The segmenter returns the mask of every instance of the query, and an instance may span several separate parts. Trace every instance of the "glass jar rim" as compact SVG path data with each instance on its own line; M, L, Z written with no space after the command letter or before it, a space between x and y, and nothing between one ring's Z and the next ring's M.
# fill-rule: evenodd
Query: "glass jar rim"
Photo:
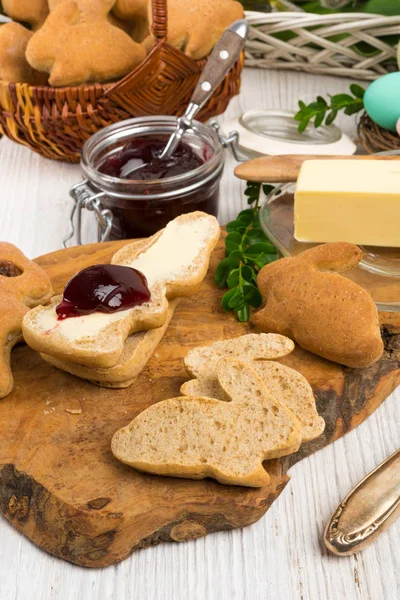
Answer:
M156 190L158 185L171 187L175 185L181 190L187 186L193 187L193 180L199 180L199 186L223 166L223 148L217 133L213 127L195 120L193 122L193 126L188 132L188 137L193 134L208 143L213 151L212 157L197 168L173 177L155 180L138 180L113 177L100 172L93 164L97 155L109 145L118 141L125 142L139 135L145 136L155 133L153 129L159 130L163 128L168 135L173 132L177 122L177 117L169 116L151 116L128 119L108 126L97 132L86 141L82 149L81 160L81 167L86 178L98 188L107 191L110 195L123 196L132 196L132 186L140 187L145 185L147 189L146 200L160 195ZM114 189L118 187L118 192Z

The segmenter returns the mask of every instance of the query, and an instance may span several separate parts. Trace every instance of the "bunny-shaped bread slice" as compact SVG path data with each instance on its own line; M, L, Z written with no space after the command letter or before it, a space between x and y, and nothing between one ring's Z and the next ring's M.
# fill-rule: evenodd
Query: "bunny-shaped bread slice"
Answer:
M221 483L254 487L261 487L268 484L271 479L262 464L264 460L280 457L296 451L301 443L301 426L293 413L282 405L279 399L269 393L267 380L263 384L249 365L231 358L222 358L217 365L218 380L228 402L202 397L181 397L163 401L145 410L126 427L116 432L112 440L112 451L117 459L140 470L155 474L198 479L213 477Z
M215 342L210 345L197 347L189 351L184 360L185 366L189 374L194 377L208 377L211 370L214 374L214 379L216 379L216 370L218 361L222 358L226 357L237 358L244 362L261 359L265 360L276 359L283 357L289 354L293 351L295 346L292 340L284 336L277 334L248 334L228 340L223 340Z
M202 212L193 212L178 217L169 223L167 227L147 240L140 243L135 242L124 247L114 255L112 262L137 269L145 275L151 295L149 302L124 310L107 314L97 312L84 316L59 320L55 311L59 298L49 307L40 307L29 312L23 320L23 330L25 339L32 348L44 354L94 367L105 368L113 367L120 361L127 337L137 331L142 331L161 327L165 322L168 312L168 300L192 295L198 290L207 272L211 253L220 237L220 229L217 221L214 217Z
M126 339L123 352L119 363L113 367L109 368L97 368L89 367L70 361L63 360L45 354L41 354L42 358L54 366L60 369L87 380L94 384L101 386L115 389L128 387L135 381L140 373L144 368L164 335L173 316L175 309L179 302L179 299L174 299L169 302L167 318L164 324L160 327L146 331L137 332L131 335Z
M303 375L291 368L270 360L279 358L291 352L294 347L293 342L283 336L275 334L248 334L235 339L216 342L208 346L193 349L187 355L184 360L188 372L196 377L182 385L180 391L185 396L197 396L208 397L224 400L224 395L220 389L217 376L217 361L222 357L230 356L247 363L252 367L262 382L267 382L268 388L274 397L280 398L283 405L290 409L299 421L302 427L302 441L306 442L316 438L322 433L325 427L324 419L318 415L314 395L310 385Z

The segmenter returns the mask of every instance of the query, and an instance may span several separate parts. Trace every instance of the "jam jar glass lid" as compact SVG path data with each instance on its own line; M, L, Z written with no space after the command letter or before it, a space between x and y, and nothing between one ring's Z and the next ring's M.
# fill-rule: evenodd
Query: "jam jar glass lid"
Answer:
M295 112L287 110L268 110L253 110L245 112L239 116L223 122L222 127L225 134L235 131L239 134L238 145L239 150L245 158L252 158L262 155L307 154L324 155L328 154L351 155L356 152L357 145L335 125L323 125L318 128L310 127L302 133L298 132L298 122L294 118Z
M119 178L104 174L98 170L105 160L119 152L125 144L132 141L135 137L158 136L165 136L167 141L169 136L176 128L177 118L170 116L154 116L129 119L104 128L89 138L83 147L81 157L81 166L84 176L91 184L113 196L120 197L134 197L138 200L145 193L147 201L151 198L167 199L173 197L177 190L185 189L189 191L207 183L208 178L210 182L223 168L224 150L217 134L213 128L198 121L193 121L193 127L185 133L184 140L204 161L200 166L183 174L160 180L139 180Z

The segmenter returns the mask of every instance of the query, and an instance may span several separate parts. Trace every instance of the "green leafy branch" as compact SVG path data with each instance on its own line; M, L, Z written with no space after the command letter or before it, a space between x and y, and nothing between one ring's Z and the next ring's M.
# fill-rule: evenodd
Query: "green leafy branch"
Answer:
M365 91L362 87L355 83L350 86L351 95L347 94L339 94L331 96L329 104L322 96L318 96L316 100L307 105L302 101L298 102L300 110L295 115L295 120L299 121L298 132L303 133L309 124L313 121L314 127L318 128L324 123L328 125L332 124L339 112L343 110L345 115L352 115L359 112L364 108L364 104L363 100Z
M222 305L225 310L233 310L236 314L239 321L244 322L248 321L250 316L250 307L257 308L261 306L262 298L257 286L257 275L263 266L278 259L278 252L260 227L258 215L261 190L268 194L274 187L269 185L247 182L247 187L245 191L250 208L240 212L236 219L228 223L226 227L228 234L225 240L226 256L217 267L215 278L217 285L222 288L229 288L222 298Z

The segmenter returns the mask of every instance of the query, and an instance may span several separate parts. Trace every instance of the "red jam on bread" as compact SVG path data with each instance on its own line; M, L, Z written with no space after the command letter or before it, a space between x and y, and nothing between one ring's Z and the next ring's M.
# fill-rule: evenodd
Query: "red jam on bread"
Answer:
M146 277L139 271L130 267L106 264L101 264L86 268L73 277L67 284L64 291L63 299L56 308L58 320L90 314L95 312L110 313L129 309L149 301L151 295L147 283Z

